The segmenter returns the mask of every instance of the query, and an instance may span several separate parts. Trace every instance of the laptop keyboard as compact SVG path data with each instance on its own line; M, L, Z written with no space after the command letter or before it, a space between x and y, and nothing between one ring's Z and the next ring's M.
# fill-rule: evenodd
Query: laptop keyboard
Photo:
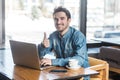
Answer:
M49 65L43 66L43 64L40 68L40 70L43 70L49 68L53 67Z

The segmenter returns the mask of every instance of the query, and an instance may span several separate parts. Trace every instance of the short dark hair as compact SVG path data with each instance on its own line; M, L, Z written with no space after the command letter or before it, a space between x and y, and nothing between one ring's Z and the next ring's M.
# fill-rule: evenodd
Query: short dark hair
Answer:
M71 19L71 15L69 11L70 10L68 10L65 8L61 6L60 6L56 8L55 7L53 14L53 15L58 12L64 12L69 20L70 17Z

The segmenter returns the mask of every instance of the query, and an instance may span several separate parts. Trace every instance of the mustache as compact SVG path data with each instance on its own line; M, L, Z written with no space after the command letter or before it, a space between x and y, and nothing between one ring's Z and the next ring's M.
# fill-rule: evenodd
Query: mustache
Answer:
M56 24L57 26L61 25L65 25L63 24Z

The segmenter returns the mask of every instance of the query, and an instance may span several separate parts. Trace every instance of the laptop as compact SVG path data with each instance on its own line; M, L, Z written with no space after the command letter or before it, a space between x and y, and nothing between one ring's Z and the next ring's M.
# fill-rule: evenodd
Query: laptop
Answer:
M42 66L40 65L40 61L38 52L38 48L36 44L24 42L12 40L8 41L10 42L10 46L12 54L14 64L15 64L27 67L35 69L41 70L52 67L50 66Z

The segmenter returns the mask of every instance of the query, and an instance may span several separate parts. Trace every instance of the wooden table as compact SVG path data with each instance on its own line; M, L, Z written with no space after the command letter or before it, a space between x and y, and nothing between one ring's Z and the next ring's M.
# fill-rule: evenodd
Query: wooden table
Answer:
M55 80L59 79L60 80L65 79L63 80L68 79L73 79L80 78L87 75L94 75L99 73L95 71L94 70L81 68L77 70L71 70L64 67L52 67L48 69L43 70L41 71L25 67L16 65L14 64L12 59L11 52L8 50L7 52L6 50L2 52L0 50L0 57L2 58L0 62L0 80L50 80L57 79ZM53 69L65 69L68 71L64 73L56 72L51 72L49 71Z
M11 80L51 80L56 79L54 80L60 79L58 80L73 79L77 79L87 75L91 75L98 74L98 72L94 71L95 70L81 68L77 70L69 70L65 68L61 67L54 67L40 71L39 70L31 69L26 67L15 65L13 70L12 72L8 71L7 73L7 71L3 72L1 71L2 74ZM63 73L61 72L51 72L49 71L53 69L65 69L68 71Z

